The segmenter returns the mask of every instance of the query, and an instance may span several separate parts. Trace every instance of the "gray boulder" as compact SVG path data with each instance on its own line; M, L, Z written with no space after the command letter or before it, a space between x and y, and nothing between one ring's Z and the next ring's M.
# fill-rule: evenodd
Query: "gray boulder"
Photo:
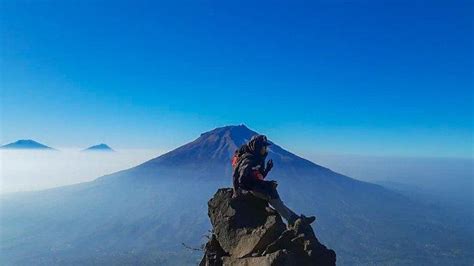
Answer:
M232 200L232 189L224 188L217 191L214 196L208 203L208 212L213 228L213 232L208 243L206 244L204 256L199 266L237 265L335 265L336 255L334 251L327 248L318 241L310 225L306 224L301 220L297 220L294 225L288 228L277 213L268 206L267 202L247 193Z

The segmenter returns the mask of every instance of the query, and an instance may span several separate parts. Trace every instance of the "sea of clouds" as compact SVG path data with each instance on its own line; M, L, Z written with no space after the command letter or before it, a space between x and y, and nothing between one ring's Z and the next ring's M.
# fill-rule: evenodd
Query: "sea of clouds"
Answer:
M115 152L83 152L79 149L69 148L64 148L57 151L10 150L0 150L0 194L22 191L38 190L84 182L93 180L101 176L132 167L158 156L164 152L157 150L135 149L119 150Z
M474 202L474 160L470 158L461 159L457 158L421 158L399 157L382 157L349 155L307 154L303 156L318 164L329 168L335 171L360 180L376 183L392 188L407 190L429 194L432 198L454 202L461 202L465 206L472 206ZM23 191L38 190L84 182L91 181L101 176L130 168L163 154L163 150L141 149L133 149L119 150L115 152L83 152L79 149L69 148L64 148L57 151L7 150L0 150L0 194Z

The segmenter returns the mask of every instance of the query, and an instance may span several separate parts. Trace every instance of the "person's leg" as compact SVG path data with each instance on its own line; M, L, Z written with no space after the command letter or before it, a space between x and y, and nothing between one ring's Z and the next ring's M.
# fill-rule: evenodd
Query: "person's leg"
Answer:
M262 199L266 201L269 201L271 199L270 195L267 194L261 191L256 190L252 189L253 190L249 190L250 193L256 197Z
M285 205L280 198L274 198L269 200L270 205L286 220L289 222L292 221L298 217L298 215Z
M270 204L283 218L289 222L293 222L299 216L295 213L283 203L275 187L272 186L270 182L259 182L259 186L255 186L250 192L255 196L259 198L263 199L269 202Z
M253 187L250 191L254 196L258 197L267 201L280 215L282 217L287 221L289 226L293 225L297 219L301 218L305 223L310 224L315 221L315 217L311 216L307 217L303 215L299 216L289 208L282 202L278 193L275 187L270 182L264 181L262 182L258 182L256 186Z

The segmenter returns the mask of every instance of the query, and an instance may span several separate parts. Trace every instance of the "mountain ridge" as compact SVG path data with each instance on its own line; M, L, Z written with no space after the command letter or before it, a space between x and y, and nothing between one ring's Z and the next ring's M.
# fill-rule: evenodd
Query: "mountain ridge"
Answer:
M141 170L161 168L166 171L177 165L183 165L202 170L202 164L211 165L210 172L215 168L222 170L226 176L230 176L231 171L230 164L231 157L236 149L249 140L253 136L259 134L243 124L235 126L232 125L228 126L218 127L212 130L202 133L199 137L192 141L136 166L122 171L129 171L136 172ZM272 144L269 149L268 159L272 159L276 165L289 168L299 168L310 169L314 171L333 172L333 171L290 152L286 150L270 140L268 141Z

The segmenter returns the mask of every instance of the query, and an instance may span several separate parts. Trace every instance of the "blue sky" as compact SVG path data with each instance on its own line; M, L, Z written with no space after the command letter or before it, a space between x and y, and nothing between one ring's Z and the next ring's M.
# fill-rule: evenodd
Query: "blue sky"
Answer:
M473 157L473 1L258 1L127 1L1 1L1 144L23 138L31 138L52 146L85 147L102 141L116 148L146 148L169 149L196 138L200 133L218 126L243 123L253 129L266 134L286 148L301 153L348 153L372 155Z

